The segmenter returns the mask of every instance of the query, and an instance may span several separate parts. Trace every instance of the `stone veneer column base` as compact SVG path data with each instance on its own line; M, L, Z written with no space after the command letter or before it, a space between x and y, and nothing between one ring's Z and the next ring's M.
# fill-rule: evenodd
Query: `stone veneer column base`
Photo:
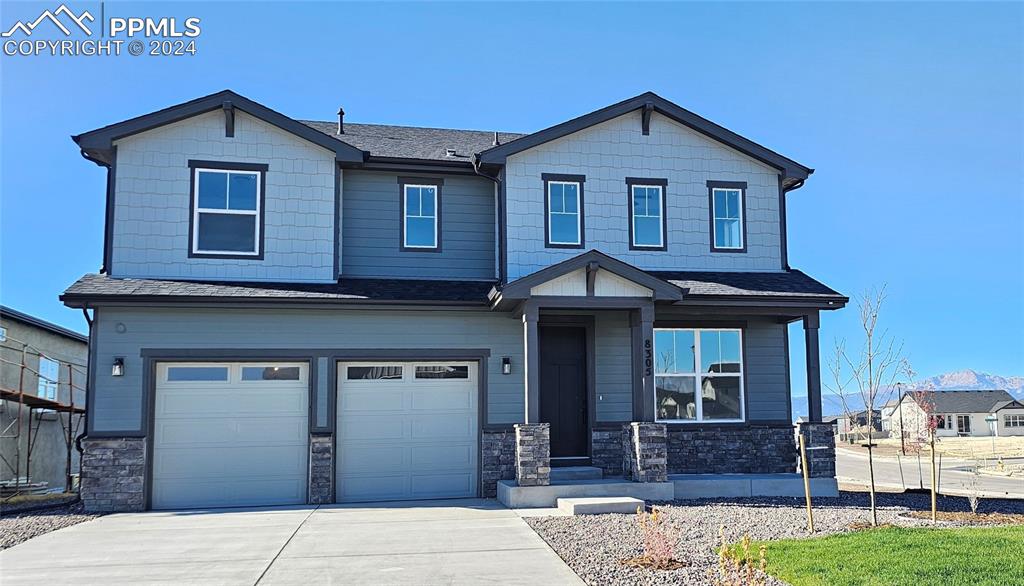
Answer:
M623 477L638 482L666 482L668 473L667 462L667 428L665 424L632 422L623 426Z
M86 511L91 513L106 512L128 512L143 511L145 507L145 488L146 442L145 438L86 438L82 440L83 453L81 461L81 497Z
M481 493L484 498L495 498L497 494L497 484L499 480L511 480L516 478L516 454L515 431L511 428L507 430L495 431L483 431L481 439Z
M799 433L805 437L806 456L808 461L808 476L818 478L834 478L836 473L835 462L835 425L831 423L818 423L802 422L798 424Z
M519 486L546 486L550 484L550 423L539 423L535 424L515 424L515 463L516 481Z
M328 504L334 501L332 493L333 483L333 437L329 434L319 434L310 436L309 486L308 491L308 504Z
M747 474L796 473L797 454L793 427L787 424L769 425L728 425L695 427L681 424L670 426L668 433L668 468L670 474L709 474L738 473Z
M601 469L605 478L622 477L623 469L623 431L621 425L615 424L611 426L600 427L596 424L592 432L591 465Z

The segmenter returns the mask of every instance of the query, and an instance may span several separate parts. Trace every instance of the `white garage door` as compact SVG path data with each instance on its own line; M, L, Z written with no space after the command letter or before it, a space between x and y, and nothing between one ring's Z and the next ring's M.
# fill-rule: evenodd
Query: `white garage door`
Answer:
M156 370L152 491L152 509L294 504L306 502L308 447L308 368L306 364L268 363L159 363Z
M337 498L341 502L472 497L477 495L478 411L477 363L432 362L383 363L339 363Z

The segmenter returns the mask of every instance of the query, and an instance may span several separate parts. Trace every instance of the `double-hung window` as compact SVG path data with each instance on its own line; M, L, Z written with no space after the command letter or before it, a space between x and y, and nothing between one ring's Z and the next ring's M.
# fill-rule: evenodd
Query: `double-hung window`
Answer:
M660 329L655 329L655 401L657 422L739 422L744 420L742 343L740 329Z
M426 180L414 178L399 178L401 197L402 221L401 250L435 252L440 251L440 180Z
M708 181L710 212L711 250L715 252L746 252L745 234L745 198L746 182L736 182Z
M582 248L584 244L584 215L583 192L584 177L575 175L543 174L545 194L545 243L546 247L565 248Z
M1015 415L1005 414L1004 417L1004 426L1009 428L1010 427L1024 427L1024 415Z
M629 219L630 249L665 250L666 246L665 192L668 180L658 179L625 178L629 194Z
M262 255L262 198L267 166L250 164L190 161L192 175L192 204L190 256L222 256L259 259Z
M37 396L44 399L57 400L57 393L59 381L59 363L44 356L40 356L39 361Z

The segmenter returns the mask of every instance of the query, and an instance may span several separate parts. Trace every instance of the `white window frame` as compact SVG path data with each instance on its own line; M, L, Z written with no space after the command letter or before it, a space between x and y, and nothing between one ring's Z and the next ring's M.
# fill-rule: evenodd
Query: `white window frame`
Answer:
M193 192L192 197L193 205L192 216L193 230L191 246L192 253L198 255L226 255L244 257L256 257L260 256L261 240L261 214L262 172L258 171L226 169L215 169L196 166L193 170ZM256 203L255 210L237 210L217 208L201 208L199 201L199 172L205 173L236 174L244 174L256 176ZM253 251L237 251L207 250L199 248L199 234L200 230L199 217L200 213L210 214L255 216L254 225L255 234ZM230 200L230 181L226 181L226 206Z
M742 328L655 328L655 337L658 331L688 331L694 333L694 373L684 373L658 374L656 365L654 372L655 383L654 388L655 414L656 422L676 424L741 423L746 422L745 402L745 363L743 333ZM739 337L739 348L740 352L738 373L701 373L700 332L736 332ZM694 419L661 419L657 417L657 377L669 377L690 378L695 381L695 406L696 410ZM716 378L739 378L739 392L740 418L726 419L703 419L702 379L705 377ZM657 347L653 349L657 357Z
M403 185L403 203L402 207L403 211L403 216L402 220L403 224L403 248L416 249L434 250L439 248L438 227L439 201L439 187L434 184L421 184L409 183ZM433 221L433 245L412 245L408 243L409 227L407 221L409 217L418 218L426 218L431 217ZM413 188L428 189L432 190L434 202L434 212L433 216L427 216L422 214L422 202L420 208L421 213L418 215L410 215L408 203L408 192L409 188Z
M56 401L59 390L60 362L40 354L37 378L37 397ZM52 365L55 377L51 380L48 374L44 374L44 362Z
M1009 428L1024 427L1024 414L1004 414L1004 427Z
M574 246L580 246L582 243L582 206L581 197L582 187L580 182L575 181L553 180L548 180L546 197L547 199L547 212L548 216L547 221L547 241L549 245ZM552 210L551 189L551 185L572 185L576 186L576 207L577 211L573 214L566 212L556 212ZM550 218L555 214L564 215L576 215L577 239L571 242L563 241L555 241L552 236L552 231L553 223Z
M665 223L664 218L665 208L665 200L664 187L661 185L653 184L636 183L630 185L630 207L629 211L632 227L631 234L632 232L631 245L635 248L645 248L657 249L665 247ZM653 188L658 190L659 215L653 216L649 214L639 215L635 213L635 189L642 188L648 189ZM659 240L657 244L641 244L637 243L637 230L635 221L637 217L652 218L656 217L658 221Z
M726 187L712 187L711 213L712 247L715 250L721 250L738 251L745 249L745 189L737 187L730 188ZM739 246L719 246L717 243L717 219L730 220L734 218L719 218L716 214L716 207L715 203L718 192L730 192L733 191L739 192L738 210L739 230Z

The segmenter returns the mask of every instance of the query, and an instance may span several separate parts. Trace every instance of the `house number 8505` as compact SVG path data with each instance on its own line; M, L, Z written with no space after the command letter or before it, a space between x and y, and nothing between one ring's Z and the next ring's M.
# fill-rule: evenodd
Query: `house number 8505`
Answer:
M644 376L650 376L652 371L653 359L652 344L650 339L646 339L644 342Z

